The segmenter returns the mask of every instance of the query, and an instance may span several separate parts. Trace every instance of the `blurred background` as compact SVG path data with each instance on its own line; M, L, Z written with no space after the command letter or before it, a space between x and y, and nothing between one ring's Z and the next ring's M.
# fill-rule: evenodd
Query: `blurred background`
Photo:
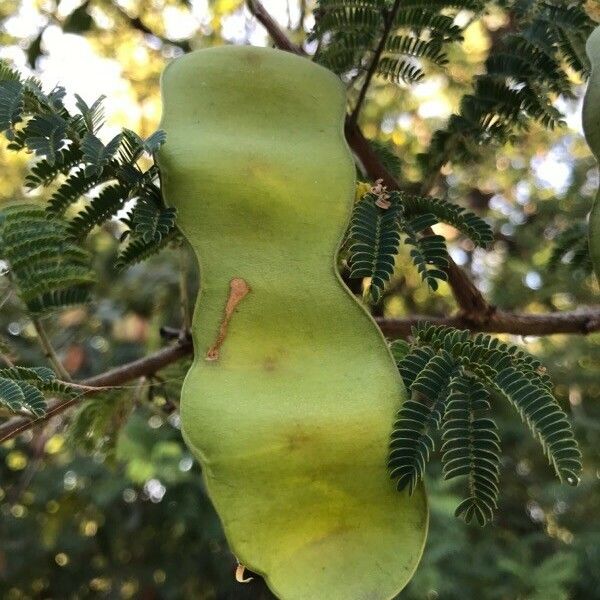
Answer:
M217 518L204 492L199 469L181 440L177 407L180 385L189 363L183 361L150 380L142 380L83 403L65 422L53 423L0 446L0 597L12 600L28 598L191 598L196 599L268 597L255 582L243 587L234 580L235 561L228 550ZM506 336L542 359L556 385L556 395L573 420L584 457L584 474L579 488L560 487L537 446L510 409L496 408L503 441L500 507L494 522L483 529L453 518L459 491L441 480L436 460L429 469L431 516L429 539L421 565L402 599L589 600L600 597L600 420L600 335L523 338ZM58 83L90 102L105 94L108 124L101 133L105 142L124 125L145 136L155 130L160 119L159 76L166 63L187 50L223 44L269 44L264 30L251 19L239 0L1 0L0 5L0 55L26 73L35 72L49 88ZM437 227L449 239L453 258L467 269L492 303L504 309L525 311L570 310L593 301L598 292L590 278L564 264L552 273L547 267L554 237L571 223L586 216L598 183L596 165L580 134L580 100L559 103L568 116L566 126L552 133L533 126L515 145L505 146L473 166L445 168L439 186L448 198L484 216L493 227L497 240L491 252L480 251L457 239L452 228ZM64 312L47 324L69 372L79 379L141 356L162 346L161 327L180 327L179 296L181 271L194 299L199 277L187 249L171 249L120 274L113 267L121 224L115 221L89 238L99 278L93 305ZM433 131L444 123L484 61L495 32L505 25L501 12L493 10L469 26L463 44L453 47L447 71L431 72L424 82L411 86L378 84L373 89L361 120L365 135L389 145L405 180L419 182L418 153L426 148ZM385 316L451 313L456 306L446 285L432 295L403 256L379 312ZM0 277L0 340L9 338L23 364L44 364L32 326ZM0 206L13 201L45 199L22 189L29 156L9 152L3 139L0 143ZM298 42L312 25L311 2L272 0L263 3Z

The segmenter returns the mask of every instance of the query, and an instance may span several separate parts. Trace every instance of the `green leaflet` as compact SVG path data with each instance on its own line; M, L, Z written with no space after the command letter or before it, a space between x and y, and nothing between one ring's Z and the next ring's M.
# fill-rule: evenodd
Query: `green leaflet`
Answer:
M468 497L460 503L455 512L456 516L463 515L467 523L474 519L482 526L492 519L494 511L497 507L500 455L499 438L495 421L485 417L490 408L489 395L482 383L468 376L462 378L456 377L451 380L443 424L443 435L442 458L444 479L450 479L467 475Z
M89 133L93 134L101 128L104 122L104 111L102 103L106 96L101 96L94 101L92 105L88 106L86 102L77 94L75 94L76 101L76 105L84 121L86 128Z
M163 237L168 235L173 228L175 223L176 211L172 208L162 206L162 199L160 189L156 186L147 186L144 190L145 194L139 198L132 212L131 221L132 228L136 235L140 237L147 245L154 241L160 243Z
M351 241L350 252L350 277L355 278L371 277L371 281L369 290L374 302L379 301L385 284L390 278L394 271L400 240L399 223L401 206L396 203L384 209L377 205L378 197L374 194L368 194L355 205L348 236Z
M2 93L0 97L0 130L9 132L10 136L14 135L12 131L13 126L20 120L21 113L23 105L22 102L22 87L21 82L10 80L4 82Z
M87 176L94 175L100 176L106 166L117 151L120 145L122 135L118 134L105 146L94 134L88 131L83 138L81 144L83 155L83 159L86 164L85 173Z
M223 523L230 546L241 563L263 575L271 589L284 600L369 598L390 600L406 585L418 563L426 535L428 517L424 489L419 483L412 496L397 493L386 472L386 445L396 412L404 397L404 389L383 338L368 315L343 286L333 267L335 255L347 222L354 192L354 165L342 134L345 94L338 78L310 61L285 52L253 47L225 47L199 51L173 61L162 76L163 127L168 137L158 156L166 200L178 210L178 223L201 263L202 285L193 324L195 359L185 381L181 401L182 432L201 463L209 494Z
M42 114L37 116L30 120L25 129L26 143L29 149L33 151L36 155L46 159L50 165L54 165L60 152L65 146L65 137L67 124L63 118L54 114Z

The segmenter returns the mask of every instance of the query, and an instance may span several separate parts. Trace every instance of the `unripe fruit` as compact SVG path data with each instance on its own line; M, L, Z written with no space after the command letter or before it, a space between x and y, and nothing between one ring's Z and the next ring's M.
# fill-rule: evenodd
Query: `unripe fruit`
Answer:
M597 27L589 37L586 46L586 50L592 65L592 72L588 84L583 107L583 128L587 142L595 157L600 163L600 27ZM589 239L590 255L596 276L600 279L600 189L589 214Z
M335 255L349 217L355 186L353 160L343 137L344 87L332 73L301 57L266 48L224 47L195 52L172 62L161 77L164 106L162 125L168 140L158 155L166 201L178 209L178 224L195 251L200 266L201 287L193 322L195 359L183 386L181 407L183 437L201 462L207 490L221 518L230 547L241 563L264 576L271 589L281 598L303 600L385 599L394 597L410 579L422 553L428 520L425 492L421 486L412 497L396 491L386 468L388 442L395 415L406 393L386 343L374 322L343 285L335 269Z

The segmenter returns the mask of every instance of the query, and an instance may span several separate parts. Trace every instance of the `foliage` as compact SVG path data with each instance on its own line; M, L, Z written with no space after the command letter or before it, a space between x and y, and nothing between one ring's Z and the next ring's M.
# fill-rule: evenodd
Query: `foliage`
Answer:
M587 274L592 273L592 265L589 250L588 237L588 228L586 224L582 222L578 222L573 224L558 235L555 240L553 249L548 264L549 269L554 270L558 268L561 263L565 263L573 270L580 270Z
M350 278L370 278L369 293L374 302L379 302L385 285L394 273L396 257L399 251L400 239L403 234L406 244L411 246L410 255L413 263L422 279L433 291L437 290L439 280L447 280L448 254L443 236L430 234L427 229L439 222L450 224L469 237L479 246L486 247L491 243L493 237L490 227L476 215L454 204L436 198L413 196L397 191L388 192L379 183L360 198L354 208L348 231Z
M138 212L144 212L146 224L155 222L153 233L136 223L134 228L126 231L125 236L129 241L117 263L123 267L143 259L162 248L164 237L175 237L174 211L165 206L156 183L159 171L154 163L145 172L138 164L144 153L152 157L165 140L164 132L157 131L145 140L129 129L125 129L106 144L96 135L104 122L101 96L89 107L80 96L76 95L77 114L71 115L64 106L65 90L58 86L48 93L44 92L40 82L34 78L23 79L19 73L3 62L0 66L0 129L11 142L8 147L16 151L26 149L34 153L39 159L33 166L26 182L29 189L49 186L61 175L64 180L50 199L47 210L49 217L62 216L83 197L87 196L86 205L69 222L68 233L75 241L86 237L93 228L110 220L132 200L142 205Z
M595 25L580 4L541 0L508 0L501 4L515 15L515 27L509 27L499 36L496 47L485 62L485 72L473 77L473 90L462 98L458 112L451 117L446 127L436 132L426 153L421 156L423 168L429 170L438 168L450 160L468 162L479 156L481 146L488 143L505 143L535 120L548 129L562 124L562 115L552 103L557 95L572 96L569 69L585 79L589 74L589 62L585 54L585 42ZM395 2L384 0L319 0L311 38L320 41L315 60L341 74L350 74L355 70L364 71L375 61L375 72L385 79L395 82L416 83L425 77L424 63L431 63L443 69L448 63L447 45L461 40L465 28L458 25L455 17L459 11L469 11L476 15L483 10L485 3L475 0L426 2L422 0ZM375 52L380 45L384 52Z
M115 448L119 432L124 425L131 411L132 398L129 394L105 392L82 402L73 415L68 430L68 441L75 447L85 452L99 451L107 453Z
M422 158L422 163L432 169L450 160L469 161L479 155L478 147L488 143L503 143L512 138L515 132L527 128L532 120L550 129L562 124L562 115L552 103L557 95L569 97L572 93L568 73L568 68L584 79L589 75L589 63L584 50L586 39L595 26L580 4L541 0L513 0L506 3L508 9L515 13L516 27L507 29L498 41L498 45L485 61L485 73L474 77L472 93L463 96L458 113L451 116L446 128L435 133L428 151Z
M456 516L463 515L467 522L476 519L480 526L491 520L496 507L499 489L500 439L495 422L488 417L491 407L490 398L505 398L511 403L533 435L538 440L561 482L577 485L581 469L581 455L566 415L551 392L550 381L539 361L515 346L505 344L485 334L470 337L469 332L424 324L413 329L413 346L401 341L394 342L393 352L405 384L412 393L412 398L401 407L391 438L389 467L400 491L407 488L411 494L424 474L426 465L435 446L433 435L441 429L443 474L445 479L467 476L468 496L456 509Z
M390 81L412 83L422 80L425 76L422 63L432 63L442 68L448 61L444 45L461 40L462 28L455 24L453 16L461 9L479 11L482 5L478 0L466 0L458 4L453 1L424 2L420 0L410 0L406 2L388 2L384 0L352 0L345 2L334 0L319 0L315 14L316 18L311 38L320 42L316 57L317 61L340 74L348 73L356 68L363 69L375 58L377 74ZM385 31L390 28L383 42L383 52L378 56L373 55Z

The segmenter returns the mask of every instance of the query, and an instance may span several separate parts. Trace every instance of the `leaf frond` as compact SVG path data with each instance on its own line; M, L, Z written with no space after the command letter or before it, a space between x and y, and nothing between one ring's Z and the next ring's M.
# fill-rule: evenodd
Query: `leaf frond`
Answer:
M142 261L157 253L169 244L169 243L178 239L179 233L176 227L174 227L158 241L147 242L140 238L135 237L131 237L128 243L119 255L116 265L117 270L122 270Z
M88 235L91 230L96 226L101 224L113 217L123 206L128 196L128 190L122 186L117 184L113 184L106 187L94 198L89 201L88 205L73 218L69 223L67 233L72 239L81 239Z
M46 411L46 405L45 394L66 398L75 396L77 392L73 387L56 379L55 373L50 369L43 367L28 367L17 366L8 368L0 369L0 405L4 406L14 412L27 412L37 417L44 415Z
M445 223L454 227L470 239L479 247L486 248L493 242L493 233L489 225L482 219L473 213L457 205L435 197L426 197L402 194L402 202L404 209L404 213L407 218L425 214L432 214L437 222Z
M489 394L482 383L468 376L454 377L450 383L442 436L443 444L441 449L444 479L467 477L468 495L456 508L455 516L463 516L467 523L474 519L482 526L491 520L496 509L499 490L500 440L495 422L486 416L490 410Z
M401 408L392 431L389 462L391 478L400 482L400 489L407 487L412 490L424 472L426 463L434 447L432 434L441 426L443 475L447 479L466 477L468 493L456 510L456 516L484 525L492 519L499 491L500 439L495 422L490 418L491 398L507 399L539 442L560 481L576 486L581 469L581 455L567 416L552 394L552 384L539 360L521 349L481 333L472 337L468 331L424 323L413 328L411 343L401 342L393 352L401 375L412 396Z
M21 299L31 313L38 314L76 304L87 303L90 299L91 289L96 279L90 265L91 259L89 253L69 241L68 224L58 219L48 219L44 209L35 205L20 204L7 207L3 209L0 221L0 247L3 259L7 261L12 274L12 280Z
M124 237L138 240L125 250L123 256L140 257L162 248L162 238L175 233L175 211L165 206L158 186L159 174L154 156L166 139L165 131L158 130L145 139L126 128L105 145L97 135L104 122L103 95L88 105L81 96L75 95L76 112L72 115L64 105L65 89L59 86L45 92L40 81L32 77L26 78L4 61L0 61L0 130L9 140L8 148L15 151L29 150L38 158L26 178L25 185L28 189L51 186L57 179L65 178L50 196L47 208L48 219L62 217L69 207L83 197L88 196L87 205L69 223L66 231L71 240L82 240L94 227L112 219L128 199L138 199L138 206L129 222L133 229L125 232ZM35 256L39 268L43 268L47 282L54 281L52 289L42 290L23 284L21 290L28 298L30 310L41 310L52 305L58 307L66 303L87 301L88 280L82 281L80 286L72 285L68 291L59 289L60 269L51 265L53 253L51 245L59 242L52 236L44 242L44 235L51 235L46 228L40 227L34 232L31 225L24 233L31 243L37 243ZM66 281L73 283L83 276L78 266L62 273ZM81 258L72 247L66 252L66 258L74 260ZM138 164L144 154L151 159L150 167ZM14 255L14 260L20 269L25 260ZM30 251L22 256L32 258Z
M483 146L490 143L501 145L512 140L533 121L550 130L564 124L563 116L554 104L557 95L574 98L573 85L569 71L573 71L584 80L589 76L590 66L585 50L585 42L595 25L580 4L551 2L543 0L529 0L523 3L511 3L511 8L518 16L513 27L498 39L496 50L489 55L485 63L485 72L476 78L473 91L463 97L459 111L450 118L445 129L437 131L432 138L428 152L421 156L422 167L428 171L439 168L449 160L466 163L478 160Z

